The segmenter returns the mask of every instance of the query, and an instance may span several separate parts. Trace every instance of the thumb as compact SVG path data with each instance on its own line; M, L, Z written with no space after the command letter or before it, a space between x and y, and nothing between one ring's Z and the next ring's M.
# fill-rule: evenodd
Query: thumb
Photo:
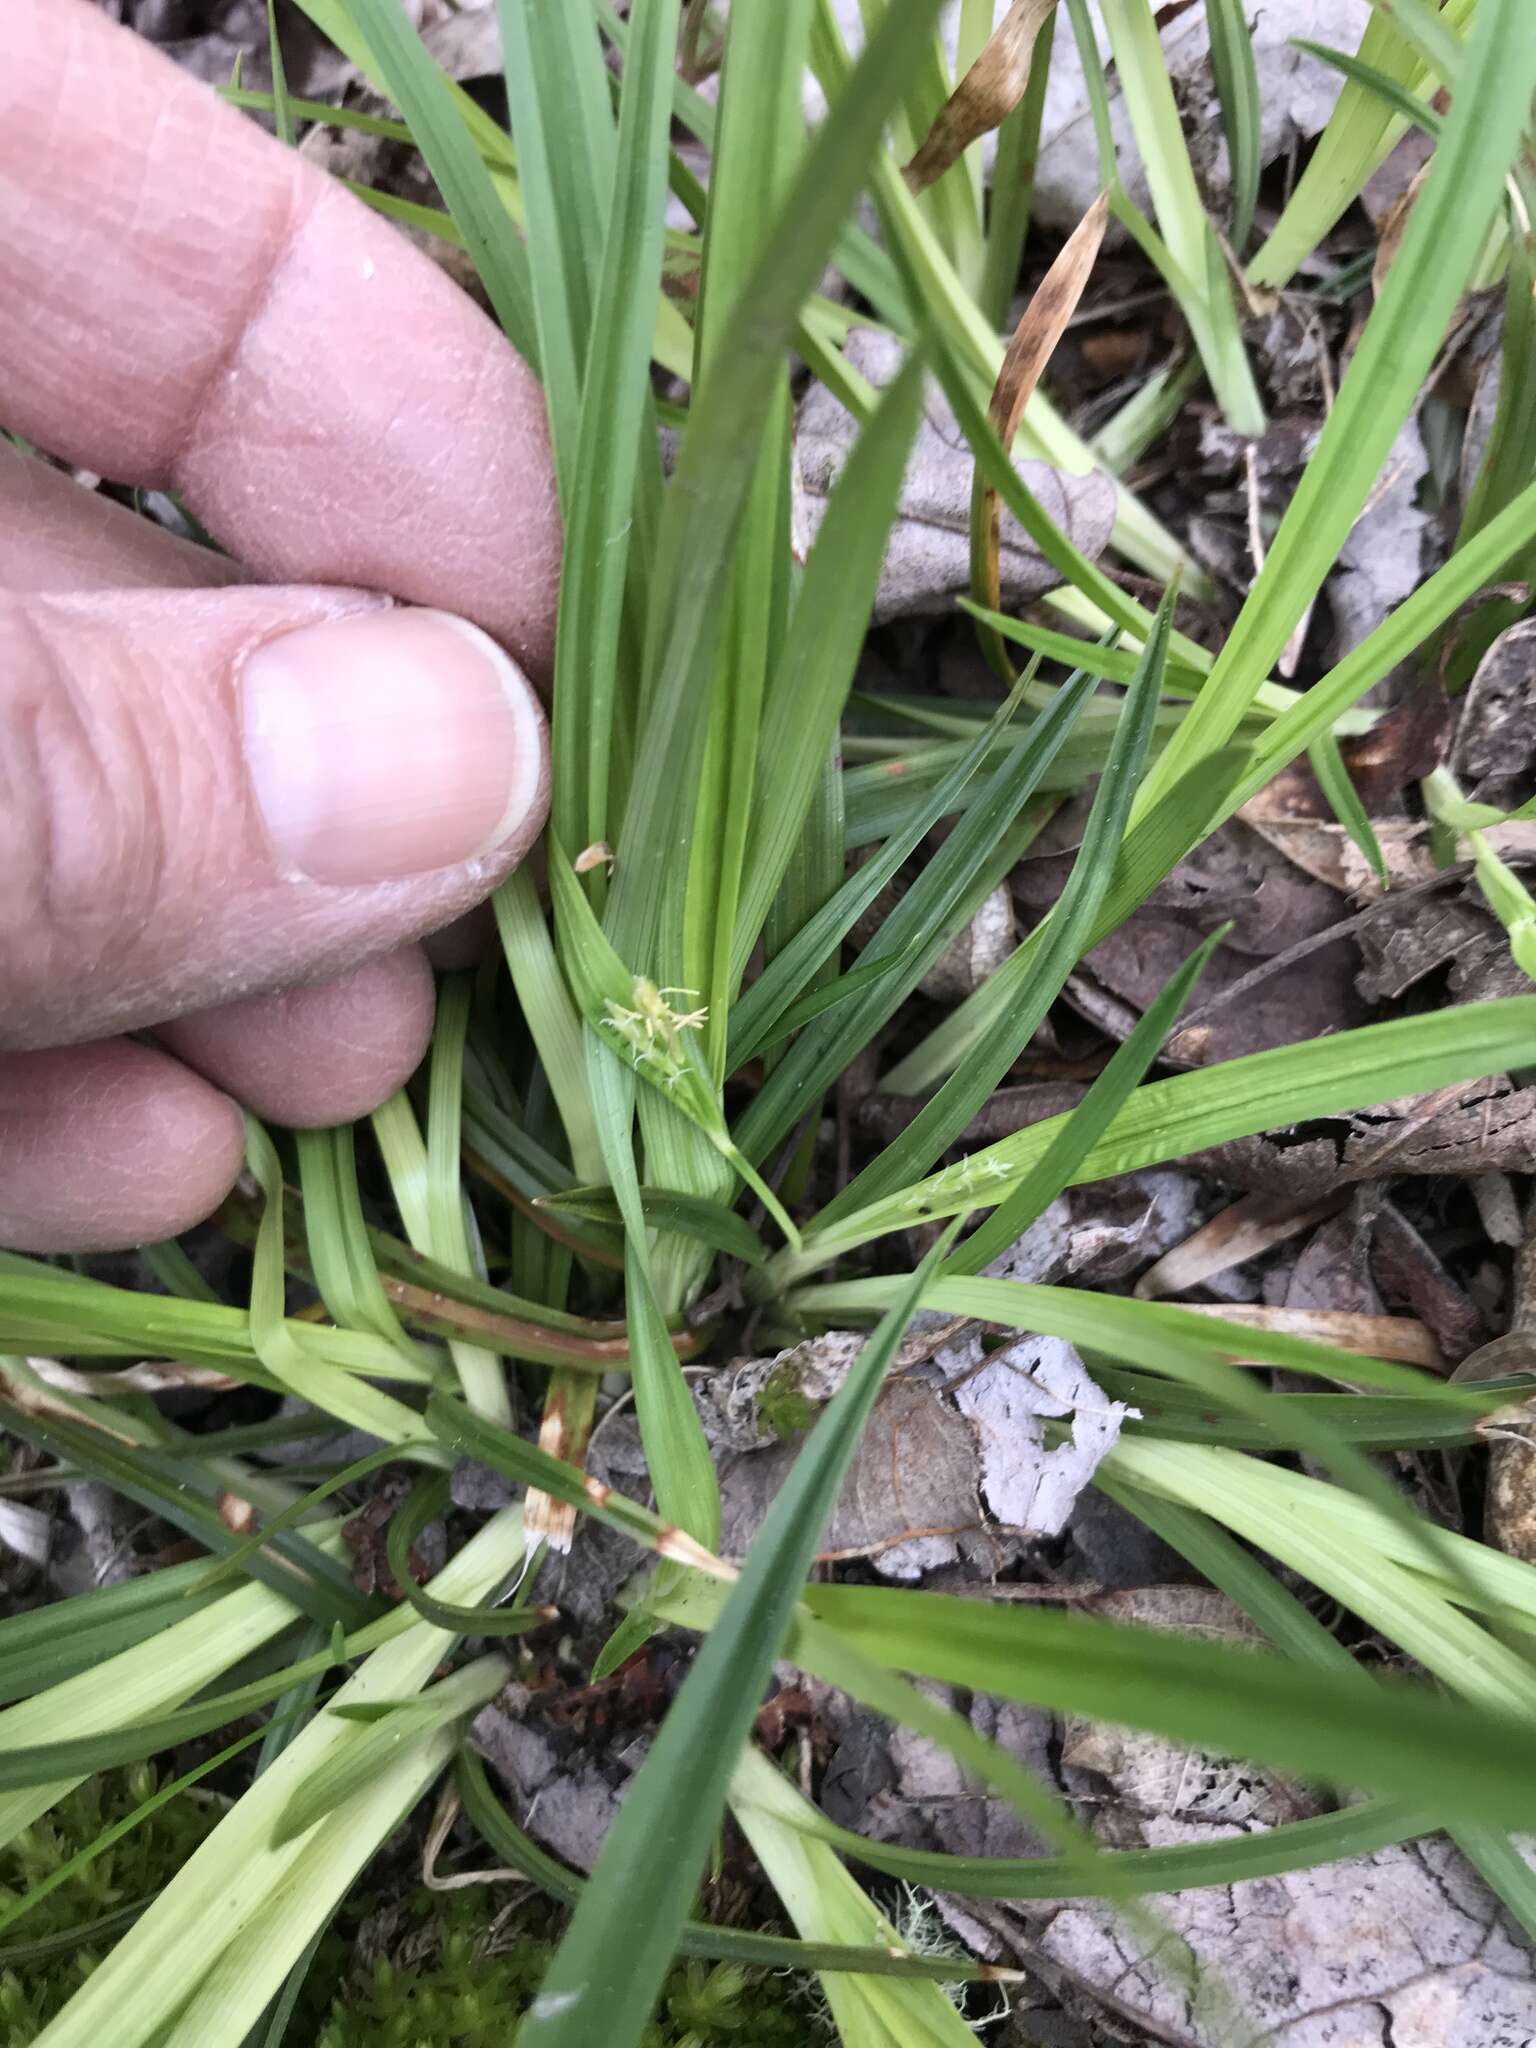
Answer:
M0 600L0 934L0 1047L26 1048L95 1038L290 981L316 978L440 926L484 897L527 850L547 814L547 733L541 707L521 671L490 638L463 620L345 590L228 588L213 590L121 590Z

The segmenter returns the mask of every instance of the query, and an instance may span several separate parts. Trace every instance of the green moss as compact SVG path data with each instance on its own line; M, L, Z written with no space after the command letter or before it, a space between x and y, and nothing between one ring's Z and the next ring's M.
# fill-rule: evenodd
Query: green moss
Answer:
M221 1810L215 1803L177 1797L100 1854L0 1936L0 2041L13 2048L32 2041L96 1967L121 1929L109 1926L98 1939L91 1936L92 1925L146 1899L163 1886L214 1826ZM142 1764L86 1781L0 1851L0 1907L9 1907L153 1794L159 1781L152 1765Z
M781 1440L804 1433L816 1419L819 1409L802 1391L794 1367L787 1361L767 1378L757 1394L756 1412L759 1422Z
M544 1898L528 1899L503 1921L495 1918L507 1895L502 1890L435 1893L417 1885L391 1907L384 1956L359 1969L356 1950L385 1904L373 1881L346 1902L322 1944L289 2031L290 2048L507 2048L510 2024L535 1994L559 1937L562 1916ZM27 2048L88 1977L121 1931L112 1924L93 1937L92 1925L152 1896L183 1863L220 1817L217 1805L182 1797L171 1801L31 1910L0 1942L0 2045ZM798 1981L717 1963L687 1962L673 1969L642 2048L809 2048L833 2038L804 2004ZM152 1794L158 1781L151 1765L141 1765L88 1781L0 1852L0 1907L32 1889Z
M479 1893L433 1894L422 1889L405 1901L402 1926L392 1945L408 1962L379 1959L362 1975L352 1974L335 1994L313 2038L315 2048L507 2048L509 2021L524 2011L538 1988L559 1937L558 1917L543 1900L531 1900L494 1931L488 1919L489 1903ZM674 1968L641 2048L802 2048L832 2038L809 2014L794 1982L724 1964L688 1962ZM322 1975L343 1944L334 1938L317 1974Z

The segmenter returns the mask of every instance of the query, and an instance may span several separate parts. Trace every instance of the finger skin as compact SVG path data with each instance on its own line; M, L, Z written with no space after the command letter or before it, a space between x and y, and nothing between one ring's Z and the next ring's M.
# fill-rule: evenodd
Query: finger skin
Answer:
M178 1235L211 1213L229 1192L241 1167L244 1143L243 1121L233 1102L164 1053L122 1038L60 1050L0 1055L0 1246L35 1253L117 1250Z
M189 1015L157 1031L159 1041L208 1080L237 1097L264 1120L299 1128L315 1128L351 1122L371 1112L404 1085L426 1054L435 1016L434 983L425 954L414 946L365 964L346 976Z
M240 580L240 568L227 557L183 539L0 438L0 588L28 595L112 588L198 588L229 584Z
M440 270L323 173L283 147L86 0L8 0L0 114L0 421L51 452L122 482L178 488L219 542L263 579L360 585L465 615L501 639L531 674L547 678L552 652L561 536L541 391L497 329Z
M239 700L241 669L295 628L387 609L382 600L347 591L239 588L208 591L115 591L24 600L0 595L0 974L0 1047L18 1049L70 1043L141 1027L286 983L333 975L443 925L485 897L526 851L548 808L547 736L535 700L520 693L519 778L528 803L503 843L478 858L402 880L343 886L318 883L283 867L269 842L247 769Z

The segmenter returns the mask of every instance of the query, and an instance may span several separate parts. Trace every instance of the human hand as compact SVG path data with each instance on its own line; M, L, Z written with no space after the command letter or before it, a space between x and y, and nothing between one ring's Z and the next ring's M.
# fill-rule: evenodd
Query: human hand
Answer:
M432 1027L432 973L418 941L481 901L525 853L547 814L547 729L524 672L544 681L550 667L561 534L537 381L469 299L376 215L83 0L10 0L0 106L0 424L42 450L120 482L174 489L234 560L180 541L0 439L0 1244L36 1251L115 1248L177 1234L214 1209L238 1173L244 1133L233 1096L274 1121L315 1126L363 1115L397 1088L421 1058Z

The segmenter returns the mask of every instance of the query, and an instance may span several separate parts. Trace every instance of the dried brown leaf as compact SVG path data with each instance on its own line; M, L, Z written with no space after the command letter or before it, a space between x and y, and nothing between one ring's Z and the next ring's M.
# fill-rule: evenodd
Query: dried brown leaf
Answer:
M1133 1292L1142 1299L1157 1299L1185 1291L1277 1245L1333 1212L1340 1202L1336 1195L1304 1203L1283 1196L1248 1194L1226 1208L1150 1267L1137 1282Z
M1306 1310L1250 1304L1186 1304L1191 1311L1276 1335L1292 1336L1370 1357L1418 1365L1442 1373L1448 1368L1431 1332L1412 1318L1368 1315L1342 1311Z
M1053 11L1057 0L1013 0L1012 6L935 119L925 139L903 174L914 195L928 188L954 164L969 145L1001 124L1021 100L1029 81L1033 51L1040 30Z
M989 407L991 421L1005 450L1012 447L1023 412L1080 301L1100 249L1108 219L1108 196L1101 193L1068 239L1028 303L1005 354ZM998 493L992 485L983 482L977 474L981 497L983 542L977 593L979 601L996 610L1000 603L1000 514Z

